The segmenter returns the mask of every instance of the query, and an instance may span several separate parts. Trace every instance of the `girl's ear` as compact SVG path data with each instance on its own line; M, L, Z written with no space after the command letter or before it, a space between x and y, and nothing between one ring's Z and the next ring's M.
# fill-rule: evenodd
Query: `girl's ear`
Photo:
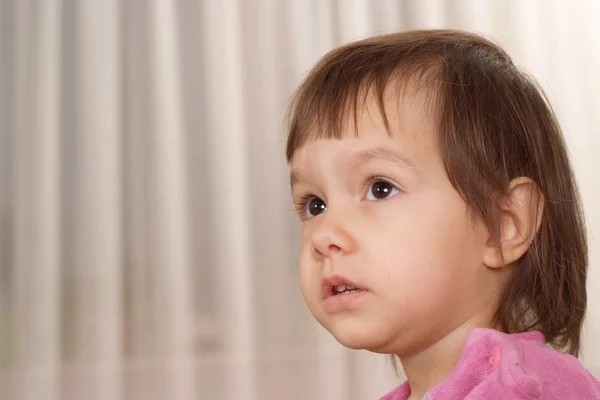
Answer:
M491 268L499 268L513 263L525 254L536 235L540 227L543 215L544 205L544 198L537 184L529 178L521 177L513 180L510 184L508 193L502 201L500 207L500 237L496 238L491 235L487 243L484 253L484 264Z

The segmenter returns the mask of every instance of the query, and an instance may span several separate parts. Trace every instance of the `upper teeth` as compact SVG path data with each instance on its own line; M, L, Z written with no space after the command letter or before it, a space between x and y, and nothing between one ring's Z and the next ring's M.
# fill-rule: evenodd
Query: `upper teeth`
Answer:
M353 286L341 284L336 286L335 289L338 292L342 292L346 290L351 290L356 289Z

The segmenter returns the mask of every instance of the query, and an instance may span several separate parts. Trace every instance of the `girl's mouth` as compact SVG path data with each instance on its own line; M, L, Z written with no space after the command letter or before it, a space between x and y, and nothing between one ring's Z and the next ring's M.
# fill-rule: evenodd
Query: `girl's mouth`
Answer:
M360 289L350 285L341 284L336 286L332 286L332 295L342 295L352 293L356 293L360 291L365 291L362 289Z
M333 275L323 279L322 284L323 291L322 292L322 296L323 300L333 296L344 296L357 293L369 291L367 289L362 287L346 278L340 275Z

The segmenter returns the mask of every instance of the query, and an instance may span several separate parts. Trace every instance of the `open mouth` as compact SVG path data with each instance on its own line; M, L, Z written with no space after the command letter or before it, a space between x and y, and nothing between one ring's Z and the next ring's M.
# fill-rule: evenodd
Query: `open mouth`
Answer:
M345 296L349 295L368 291L367 289L360 287L355 283L346 278L339 275L334 275L323 279L323 291L322 295L324 300L331 297L336 297Z
M346 278L339 275L334 275L323 279L323 291L322 295L323 301L323 306L326 313L333 314L344 311L350 311L356 309L364 301L366 293L370 291L362 287Z
M332 296L349 294L352 293L357 293L365 290L350 285L340 284L341 285L332 286L331 289L331 294Z

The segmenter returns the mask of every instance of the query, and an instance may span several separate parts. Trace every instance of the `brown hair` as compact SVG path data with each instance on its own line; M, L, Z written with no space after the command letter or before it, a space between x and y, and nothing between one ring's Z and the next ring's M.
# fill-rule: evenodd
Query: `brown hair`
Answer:
M373 93L388 131L389 126L384 107L384 91L393 81L400 85L411 80L428 89L437 110L440 148L449 178L475 213L481 217L496 237L500 237L497 198L505 194L513 178L526 176L537 184L545 200L541 226L529 249L520 259L503 293L494 321L499 330L510 333L540 330L553 347L576 356L579 355L581 330L586 307L587 244L584 221L576 184L559 124L543 92L530 77L519 71L505 51L491 41L472 33L450 30L419 30L374 37L345 45L330 52L313 69L297 90L288 112L288 137L286 155L289 163L297 149L308 140L316 138L339 138L349 117L357 120L359 101L365 101L368 92Z

